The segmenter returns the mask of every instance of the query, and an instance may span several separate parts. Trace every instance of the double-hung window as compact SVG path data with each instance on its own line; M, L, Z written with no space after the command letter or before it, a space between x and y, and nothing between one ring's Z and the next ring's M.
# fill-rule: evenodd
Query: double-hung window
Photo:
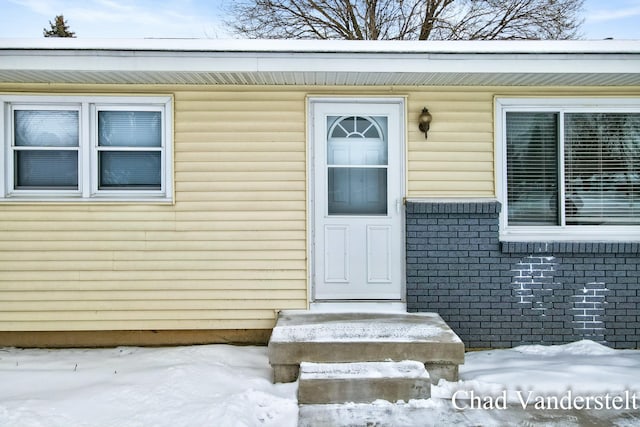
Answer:
M10 110L10 140L8 146L7 173L13 192L43 191L59 191L69 195L79 190L80 140L80 108L76 106L50 106L18 105Z
M170 97L23 96L0 96L3 113L0 122L4 143L0 192L1 200L111 200L134 201L139 200L172 201L171 101Z
M562 240L621 241L640 240L640 99L505 99L497 99L497 136L500 198L503 204L501 223L501 237L506 240Z

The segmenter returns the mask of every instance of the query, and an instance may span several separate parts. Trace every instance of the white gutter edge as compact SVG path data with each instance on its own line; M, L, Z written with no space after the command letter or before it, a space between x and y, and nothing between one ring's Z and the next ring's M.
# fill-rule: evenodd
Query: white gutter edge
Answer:
M16 39L2 38L0 42L0 55L3 50L51 50L64 51L97 50L129 52L148 51L179 52L187 52L284 53L377 53L452 54L640 54L640 40L590 40L516 41L356 41L334 40L261 40L231 39L227 40L211 39L95 39L61 38Z

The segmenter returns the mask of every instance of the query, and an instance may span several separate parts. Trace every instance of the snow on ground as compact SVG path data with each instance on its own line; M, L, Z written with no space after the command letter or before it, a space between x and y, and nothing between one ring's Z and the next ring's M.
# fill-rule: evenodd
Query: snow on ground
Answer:
M296 383L273 385L265 348L213 345L167 348L138 348L46 350L0 348L0 426L52 426L77 427L154 426L159 427L202 426L297 426Z
M465 364L460 367L460 376L463 380L457 383L443 383L435 389L434 394L439 397L450 398L456 390L474 391L476 395L495 395L506 389L510 403L519 403L517 390L538 395L557 395L564 396L568 391L577 396L596 396L608 393L612 395L632 391L636 392L640 409L640 351L632 350L615 350L592 341L585 340L569 344L553 346L534 345L517 347L510 350L486 351L466 353Z
M348 404L298 408L296 399L297 383L271 385L271 372L264 347L241 347L214 345L165 348L138 348L46 350L0 348L0 426L89 426L93 427L140 426L214 426L218 427L297 426L299 413L301 426L427 426L480 425L484 426L525 425L575 426L595 425L640 426L640 350L613 350L589 340L561 346L523 346L508 350L496 350L467 353L458 383L442 381L432 389L432 400L391 403L380 401L367 405ZM575 407L569 409L535 408L536 397L564 399ZM594 408L597 398L611 400L626 393L626 401L621 408ZM496 404L493 409L473 406L469 398L474 396L483 404ZM590 410L575 409L589 396L592 400ZM523 409L518 393L529 401ZM501 399L504 392L508 405L503 410ZM547 406L555 403L551 400L541 401ZM631 408L635 396L638 409Z

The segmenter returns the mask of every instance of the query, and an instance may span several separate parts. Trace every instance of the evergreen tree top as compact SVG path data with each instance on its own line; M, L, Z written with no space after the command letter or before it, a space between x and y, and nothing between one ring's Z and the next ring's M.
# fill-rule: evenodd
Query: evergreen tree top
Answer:
M56 15L54 22L49 21L50 27L52 27L48 30L44 27L43 32L44 37L68 37L73 38L75 37L75 33L71 31L63 15Z

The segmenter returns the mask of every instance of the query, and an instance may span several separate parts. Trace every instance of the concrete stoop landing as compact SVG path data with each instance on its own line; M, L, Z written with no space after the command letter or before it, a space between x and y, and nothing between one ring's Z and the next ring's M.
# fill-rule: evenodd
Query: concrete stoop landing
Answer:
M279 315L269 343L268 352L275 382L292 382L300 378L299 389L299 404L319 404L349 402L372 402L378 399L393 401L429 398L431 382L436 383L441 379L458 381L458 366L464 362L464 344L439 315L432 313L330 313L283 311Z

